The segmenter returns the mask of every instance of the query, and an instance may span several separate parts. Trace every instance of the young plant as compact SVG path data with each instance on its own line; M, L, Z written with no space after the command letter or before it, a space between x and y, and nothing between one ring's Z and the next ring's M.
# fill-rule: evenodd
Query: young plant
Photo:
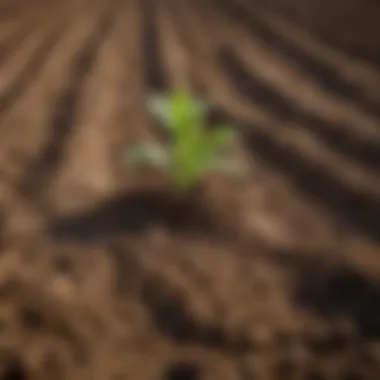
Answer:
M236 162L223 156L222 148L233 142L235 135L234 130L227 125L216 126L210 129L205 129L205 121L207 109L206 105L201 102L191 99L185 92L174 92L169 95L153 95L148 103L148 107L152 113L169 133L170 141L163 146L156 144L145 144L134 147L126 152L129 161L135 164L153 166L166 171L176 189L185 193L196 187L206 174L210 172L221 172L231 175L242 174Z

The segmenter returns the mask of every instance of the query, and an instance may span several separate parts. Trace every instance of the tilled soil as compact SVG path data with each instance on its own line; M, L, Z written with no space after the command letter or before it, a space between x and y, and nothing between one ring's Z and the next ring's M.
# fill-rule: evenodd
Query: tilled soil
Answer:
M350 58L346 42L341 50L325 44L263 8L260 2L211 1L69 0L62 2L0 0L0 173L0 379L20 379L257 380L371 380L380 375L380 267L379 140L380 74L372 48L365 61ZM165 89L180 86L205 97L214 106L211 119L230 121L240 127L241 139L232 149L247 167L248 177L239 184L211 175L192 198L176 201L166 178L154 171L132 168L123 158L124 148L139 142L162 138L145 107L148 91Z

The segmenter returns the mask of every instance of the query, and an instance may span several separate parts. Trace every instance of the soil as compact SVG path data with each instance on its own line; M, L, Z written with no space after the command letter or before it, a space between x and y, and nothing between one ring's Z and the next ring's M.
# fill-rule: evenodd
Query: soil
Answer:
M259 59L250 47L261 48L255 39L248 43L231 20L229 24L208 0L202 7L178 0L172 7L150 4L141 19L138 14L147 1L96 1L89 10L87 2L75 1L49 7L41 1L45 13L31 14L40 27L50 31L57 27L57 19L49 16L58 12L71 30L57 42L60 49L51 50L33 86L25 85L10 105L0 110L0 380L68 379L197 380L374 380L380 375L380 273L379 132L369 132L371 123L352 124L350 134L327 119L318 121L298 109L293 110L243 71L234 57L244 51ZM160 138L145 108L147 88L160 89L160 84L172 84L201 84L202 92L215 106L215 120L228 120L241 128L241 139L233 150L248 169L247 178L238 184L222 177L208 176L197 193L180 201L175 198L167 178L156 172L135 169L122 160L123 148L140 141ZM237 3L224 14L245 20ZM90 39L86 33L94 22L102 30ZM172 30L180 25L189 32L180 38ZM155 34L147 27L153 18L160 32ZM74 54L83 39L87 46L79 56ZM12 75L11 66L3 64L0 71ZM141 50L140 31L146 38L146 49ZM356 104L371 105L352 93ZM380 104L379 92L373 91L373 103ZM268 107L273 118L260 116ZM260 25L253 13L250 26ZM371 83L377 83L378 75L372 71ZM155 57L158 42L164 53ZM370 87L363 74L361 85ZM204 22L211 13L215 21ZM229 2L219 1L220 10ZM96 53L98 63L90 65ZM79 12L78 20L71 17Z

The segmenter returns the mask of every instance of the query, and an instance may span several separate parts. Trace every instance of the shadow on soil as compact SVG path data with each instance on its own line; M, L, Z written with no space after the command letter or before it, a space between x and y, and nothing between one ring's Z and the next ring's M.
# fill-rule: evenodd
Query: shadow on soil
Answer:
M177 362L179 363L174 363L168 368L167 372L163 377L163 379L168 380L196 380L201 379L201 369L197 363L187 362Z
M344 264L327 265L315 258L311 258L306 252L293 252L279 252L270 254L272 260L288 270L296 280L292 298L295 304L304 309L311 311L325 321L329 322L336 317L342 317L347 319L353 324L357 338L361 340L380 340L380 285L378 281ZM321 353L337 350L346 343L343 337L331 336L326 342L320 342L313 347ZM337 252L319 252L314 252L314 256L329 257L335 257Z
M355 338L361 341L380 340L380 287L370 277L344 264L327 265L322 263L324 258L337 256L337 252L318 251L311 255L307 252L293 250L288 252L266 250L259 252L252 246L251 251L252 256L264 254L266 259L288 272L294 280L294 287L289 289L289 296L295 308L308 310L328 325L337 317L343 317L351 322L356 333ZM50 231L55 238L69 240L92 240L96 237L113 238L126 232L141 233L156 223L164 224L175 231L180 230L202 232L210 230L210 219L191 203L177 205L169 195L147 192L139 192L104 203L94 210L85 214L58 219L52 223ZM154 275L146 271L141 263L138 255L127 250L122 246L111 244L111 254L116 259L120 281L137 282L139 291L138 297L148 310L158 331L169 339L182 344L198 344L203 347L218 348L235 355L257 349L256 344L243 336L229 337L222 323L206 324L193 316L182 290L175 289L159 274ZM348 337L337 332L317 341L313 340L305 342L318 356L341 350L354 344L352 336ZM123 284L121 292L130 292L128 284ZM254 298L252 304L245 307L256 309ZM243 253L236 250L236 261ZM277 340L284 339L278 335Z
M336 255L336 252L314 252L314 258L310 258L310 252L296 251L269 251L258 253L252 246L252 256L261 254L275 267L279 267L289 274L294 285L287 290L291 307L297 310L307 310L320 319L322 326L328 326L330 334L313 336L313 331L310 331L310 336L296 336L291 332L281 331L275 332L273 344L286 347L293 344L294 340L299 340L317 356L323 356L342 351L367 342L380 341L380 286L376 281L351 267L336 264L332 265L324 263L318 256L325 257ZM117 257L119 276L123 282L137 281L140 289L138 297L148 310L157 330L171 341L181 344L195 344L208 349L218 349L235 356L254 351L261 351L261 343L251 339L245 332L254 329L255 325L242 326L241 335L236 333L232 335L224 327L223 320L210 322L202 321L193 314L187 300L189 296L196 297L183 290L174 288L161 274L148 273L141 264L137 255L120 250ZM353 328L353 333L342 330L336 325L337 318L342 318L350 323ZM260 305L255 303L254 295L252 295L252 303L244 306L251 314L262 313ZM210 284L210 295L207 288L202 292L204 298L212 297L212 284ZM294 325L305 321L294 320ZM239 260L239 252L236 252L236 260ZM236 306L231 302L231 308Z
M196 233L209 233L216 232L212 214L199 200L197 195L181 200L176 200L172 194L156 191L140 190L115 199L110 199L92 209L78 214L60 217L50 222L47 232L53 239L64 240L80 240L89 241L112 238L125 233L141 233L156 225L164 226L172 231Z
M380 291L379 287L351 269L337 269L324 272L314 267L307 272L299 273L299 287L296 295L296 299L299 304L313 311L323 317L341 316L346 317L353 321L358 334L363 339L380 339Z
M29 378L27 371L25 367L19 360L8 355L1 355L0 361L2 366L0 374L0 380L28 380Z

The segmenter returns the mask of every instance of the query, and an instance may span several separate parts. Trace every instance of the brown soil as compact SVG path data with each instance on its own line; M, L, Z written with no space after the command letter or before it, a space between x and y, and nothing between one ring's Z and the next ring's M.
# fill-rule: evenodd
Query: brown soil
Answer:
M236 2L218 1L219 12L212 1L159 1L95 1L36 2L36 8L18 14L20 25L32 25L31 41L44 41L29 72L19 72L16 63L23 59L21 48L0 62L0 77L8 78L0 105L0 380L58 379L207 380L374 380L380 375L380 276L379 131L372 131L370 122L379 123L375 108L380 105L379 74L373 60L359 66L352 83L365 90L365 97L346 88L336 72L330 84L332 99L328 106L334 107L337 94L347 103L342 106L350 116L353 106L362 106L370 117L356 116L349 132L333 123L326 103L321 121L291 106L244 73L233 57L247 53L259 65L261 44L256 39L243 39L235 20L271 46L279 42L265 29L260 29L259 13L242 12ZM242 184L211 176L192 198L176 201L165 178L154 172L135 169L121 160L124 146L159 137L144 106L149 88L161 89L175 85L189 86L215 104L215 119L227 119L242 127L242 139L234 149L248 168L248 177ZM339 54L331 57L330 66L319 63L321 83L340 61ZM283 79L302 91L302 77L279 77ZM296 54L284 41L279 53ZM287 67L273 58L279 73ZM6 40L0 40L0 51L7 51ZM333 116L346 121L344 112ZM156 22L156 33L148 26Z

